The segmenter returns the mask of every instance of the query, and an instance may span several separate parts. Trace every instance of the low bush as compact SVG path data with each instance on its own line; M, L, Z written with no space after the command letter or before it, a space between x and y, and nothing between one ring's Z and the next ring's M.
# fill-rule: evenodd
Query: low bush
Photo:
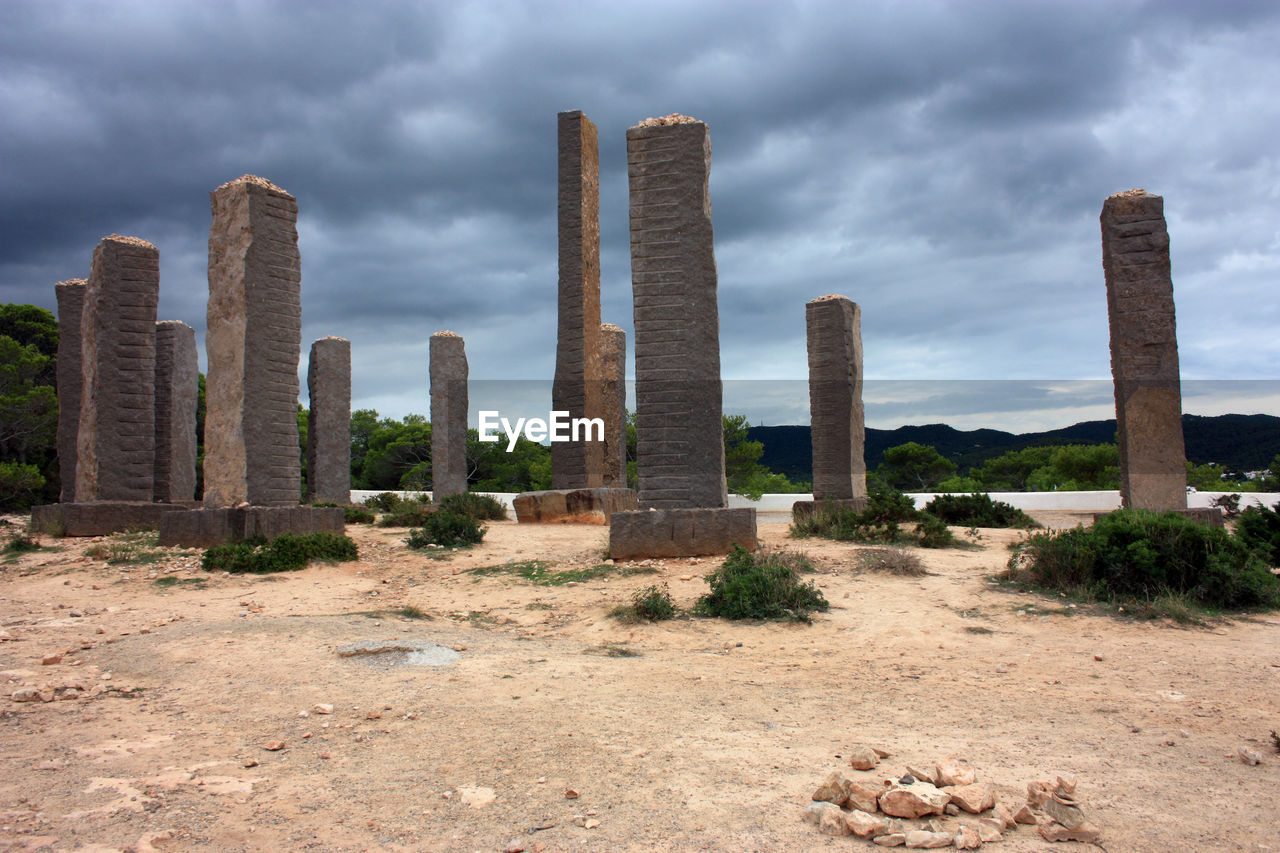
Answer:
M928 573L919 557L911 552L895 548L873 548L860 552L858 558L863 568L869 570L903 576L922 576Z
M506 508L501 502L489 495L478 493L464 492L444 496L437 504L440 509L467 515L479 520L504 520L508 517Z
M1273 575L1245 537L1230 535L1226 530L1198 523L1177 513L1157 513L1140 510L1121 510L1101 517L1092 527L1032 535L1013 553L1005 577L1102 601L1126 600L1149 601L1171 597L1214 609L1237 609L1280 606L1280 579Z
M376 526L381 527L421 527L435 511L435 507L416 500L403 500L395 504L378 519Z
M696 603L695 612L704 615L735 619L785 619L808 622L811 612L829 610L829 604L820 591L810 583L801 583L792 559L777 553L753 554L736 545L720 568L706 576L711 591Z
M932 548L952 547L959 544L946 524L935 516L917 511L911 497L877 482L870 490L867 507L860 511L833 505L824 506L807 515L796 514L789 535L798 538L813 536L841 541L881 544L915 545ZM915 522L909 529L903 525Z
M368 509L362 506L342 505L330 502L319 502L311 505L320 508L332 508L341 506L344 511L344 523L350 524L361 523L367 523L371 524L375 522L376 518L375 514Z
M1280 503L1274 508L1269 509L1262 506L1249 506L1239 512L1235 527L1235 535L1269 565L1274 566L1280 563L1280 511Z
M347 536L324 532L308 534L284 534L269 541L261 537L215 546L206 550L201 563L207 571L225 571L233 573L265 574L303 569L312 560L348 561L357 559L358 553L356 543Z
M365 499L364 505L369 508L378 510L382 512L389 512L394 510L400 506L404 501L400 496L392 492L383 492Z
M994 501L985 492L965 495L938 495L924 507L923 512L939 518L947 524L968 527L1003 528L1039 528L1040 524L1022 511L1005 502Z
M41 547L38 541L34 538L21 533L14 533L3 547L3 553L16 554L30 552L40 550Z
M482 542L486 529L480 525L477 519L469 515L453 512L446 509L441 509L426 516L422 525L413 531L406 542L410 548L421 549L431 546L444 547L468 546Z
M661 586L652 585L634 593L630 603L616 608L609 615L627 623L637 623L643 621L655 622L670 619L676 616L679 611L673 601L665 584Z

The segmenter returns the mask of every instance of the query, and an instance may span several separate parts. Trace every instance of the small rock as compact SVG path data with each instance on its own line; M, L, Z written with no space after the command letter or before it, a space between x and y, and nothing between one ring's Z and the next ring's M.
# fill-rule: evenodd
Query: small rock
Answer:
M1083 811L1073 802L1062 802L1058 796L1052 796L1044 804L1045 813L1068 829L1074 829L1084 822Z
M945 814L949 816L956 816L960 814L960 809L955 804L948 803L945 807Z
M952 757L937 763L937 770L938 782L944 786L962 786L974 784L977 780L976 770L970 766L966 760Z
M1014 820L1017 824L1030 825L1035 825L1037 821L1030 803L1024 803L1013 815Z
M285 746L285 742L278 740L274 740L266 743L262 748L267 751L277 751L282 750Z
M374 710L366 713L365 719L372 720L376 720L381 719L381 712Z
M1033 782L1028 784L1027 805L1034 809L1038 809L1042 807L1045 801L1052 797L1053 785L1047 782Z
M999 818L979 818L977 830L980 838L985 843L995 842L1001 839L1005 825Z
M890 752L878 747L871 747L878 757L878 758L882 760L891 757L891 753Z
M920 830L913 830L905 833L905 847L916 849L935 849L951 846L953 839L951 833Z
M843 805L848 797L851 782L838 772L832 772L812 795L812 800L829 802L838 806Z
M587 829L593 829L599 827L602 823L597 819L588 819L583 822L583 827Z
M1073 797L1077 784L1077 778L1073 775L1059 775L1056 779L1056 783L1055 792L1060 795L1068 797Z
M247 758L242 762L242 766L246 768L250 768L259 766L259 762L253 758Z
M914 818L932 814L942 815L951 796L926 782L917 782L906 786L898 784L892 786L879 797L879 804L881 811L888 815L905 818Z
M1260 764L1262 760L1262 755L1258 752L1247 748L1242 745L1237 751L1237 757L1243 763L1250 766L1254 766Z
M575 799L579 798L580 794L578 790L571 788L567 788L564 792L564 799Z
M907 772L919 780L925 781L937 786L939 781L936 766L932 765L923 765L908 764L906 768Z
M969 825L965 824L960 827L956 832L952 840L955 847L962 850L973 849L979 848L983 843L981 838L977 829Z
M311 713L319 715L331 715L334 711L334 705L327 703L318 703L311 708Z
M1016 825L1013 811L1007 805L997 802L994 813L994 819L1000 822L1002 831Z
M849 808L861 810L870 813L878 812L878 799L883 789L876 789L858 782L849 782L847 789L847 798L842 804Z
M879 757L876 751L872 747L860 744L852 747L850 751L850 764L854 769L861 770L867 770L874 769L879 762Z
M1049 821L1039 825L1038 830L1041 836L1050 842L1067 841L1075 841L1090 843L1097 840L1101 834L1097 828L1086 821L1072 830L1055 821Z
M852 834L860 838L868 839L880 835L889 834L890 822L885 818L879 815L869 813L864 810L856 808L843 816L846 824Z
M1093 660L1096 661L1103 661L1104 659L1104 655L1100 654L1094 654L1093 656Z
M63 656L59 653L55 653L43 656L41 661L42 665L55 665L61 663Z
M33 702L41 700L40 691L34 688L20 688L12 693L10 697L12 702Z
M512 839L503 847L503 853L524 853L526 848L523 842L518 839Z
M983 783L976 783L968 785L942 788L951 796L951 802L969 813L976 814L991 808L995 805L995 793L990 785Z
M828 835L841 836L850 834L851 830L845 823L844 814L838 806L826 801L812 802L806 811L805 820L817 824L821 832Z
M875 837L872 841L878 845L888 847L904 846L906 842L906 833L892 833Z

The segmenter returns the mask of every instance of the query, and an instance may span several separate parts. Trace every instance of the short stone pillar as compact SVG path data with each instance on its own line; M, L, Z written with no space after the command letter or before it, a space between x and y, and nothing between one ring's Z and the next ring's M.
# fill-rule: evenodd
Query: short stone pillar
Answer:
M351 348L349 340L331 336L315 341L311 347L308 373L309 407L307 445L307 468L306 489L308 502L348 504L350 500L351 468Z
M706 125L684 115L645 120L627 132L633 298L635 330L639 511L614 513L610 521L610 553L615 558L723 554L736 544L753 550L757 546L755 509L727 509L720 369L717 278L708 187L711 146Z
M1111 357L1117 413L1122 502L1124 507L1162 511L1186 509L1185 450L1181 419L1180 378L1168 236L1161 197L1138 189L1115 194L1105 200L1100 219L1109 317Z
M153 497L154 447L155 324L159 292L158 251L153 244L137 238L111 235L102 239L94 252L91 272L86 286L81 331L82 378L76 466L75 501L151 501Z
M626 361L626 332L615 324L602 324L600 328L600 343L602 382L602 418L604 422L603 486L609 488L627 488L627 466L626 451L627 445L625 365Z
M207 507L232 507L244 503L261 506L298 506L300 499L300 457L297 424L299 385L297 373L301 346L301 277L296 225L298 207L293 196L262 178L246 175L211 192L212 222L209 241L209 299L208 304L204 500Z
M81 327L87 283L85 279L72 279L55 284L58 313L59 338L56 375L59 412L56 443L61 485L60 498L62 502L75 501L77 447L82 385Z
M166 503L185 503L195 499L197 449L196 420L198 404L198 359L194 329L186 323L178 321L162 321L155 324L156 345L155 418L155 456L153 482L154 500Z
M813 503L819 505L833 504L854 509L865 508L867 495L864 450L865 433L862 395L863 373L859 306L844 296L826 295L806 303L806 323L811 423ZM796 505L793 511L806 509Z
M452 331L441 331L431 335L429 347L430 366L431 438L433 498L438 501L446 495L467 492L467 466L466 459L468 402L468 367L463 338Z
M569 111L558 114L558 329L552 409L568 412L570 418L598 418L601 414L599 208L598 147L596 126L580 111ZM588 437L583 440L554 442L550 445L553 489L580 489L603 485L604 444Z

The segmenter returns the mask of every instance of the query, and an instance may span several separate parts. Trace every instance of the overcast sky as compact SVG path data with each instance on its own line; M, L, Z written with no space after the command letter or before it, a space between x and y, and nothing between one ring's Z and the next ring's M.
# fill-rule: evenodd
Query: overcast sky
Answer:
M1107 322L1097 215L1107 194L1137 186L1164 196L1170 234L1182 374L1207 392L1187 395L1187 412L1280 412L1280 305L1276 299L1280 257L1280 5L1273 2L713 2L259 2L76 2L0 1L0 301L54 306L54 282L87 275L94 245L109 232L148 238L161 250L160 318L188 321L204 341L209 190L246 172L266 177L297 196L303 273L303 365L312 340L337 334L353 341L353 405L396 417L427 410L428 336L444 328L464 335L473 379L550 381L554 366L556 285L556 113L581 108L600 130L603 319L632 330L624 131L646 117L682 112L708 123L713 146L711 189L718 269L723 376L728 380L795 380L770 387L727 382L725 408L767 423L805 423L804 302L840 292L861 305L867 378L916 381L904 391L882 381L868 388L870 426L934 422L1024 430L1111 416ZM998 400L963 383L918 380L1036 380L980 386L1015 389Z

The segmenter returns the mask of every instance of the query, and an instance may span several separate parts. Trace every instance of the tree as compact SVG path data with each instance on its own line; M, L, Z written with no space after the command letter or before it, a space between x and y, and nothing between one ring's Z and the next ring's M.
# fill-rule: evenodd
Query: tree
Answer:
M957 470L956 464L940 454L934 447L911 442L884 450L882 463L878 469L879 476L892 487L904 491L928 491Z
M56 500L58 485L56 442L58 411L55 387L58 329L56 320L49 311L32 305L2 304L0 308L0 462L6 463L0 487L0 508L20 508L39 500Z

